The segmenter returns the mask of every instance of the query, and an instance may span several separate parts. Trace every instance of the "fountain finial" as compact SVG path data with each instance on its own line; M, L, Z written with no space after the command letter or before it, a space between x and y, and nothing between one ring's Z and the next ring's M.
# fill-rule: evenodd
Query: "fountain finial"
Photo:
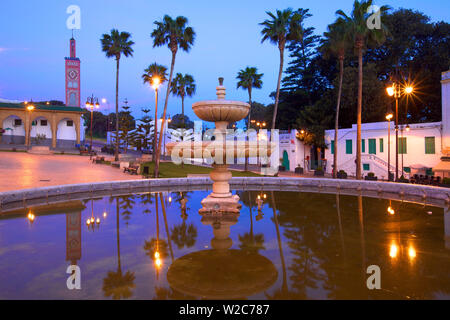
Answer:
M220 100L224 100L226 95L226 89L223 85L224 78L223 77L219 77L219 85L220 86L216 87L216 91L217 99Z

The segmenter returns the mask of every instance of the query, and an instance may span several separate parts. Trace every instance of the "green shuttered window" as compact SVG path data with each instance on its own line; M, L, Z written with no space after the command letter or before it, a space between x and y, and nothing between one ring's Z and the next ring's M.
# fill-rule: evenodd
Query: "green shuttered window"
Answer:
M369 154L376 154L376 139L370 139L368 140L369 148Z
M435 137L425 137L425 154L435 154Z
M400 136L398 139L398 153L401 154L406 154L407 152L407 138L405 137L401 138Z
M346 140L346 154L352 154L352 140Z

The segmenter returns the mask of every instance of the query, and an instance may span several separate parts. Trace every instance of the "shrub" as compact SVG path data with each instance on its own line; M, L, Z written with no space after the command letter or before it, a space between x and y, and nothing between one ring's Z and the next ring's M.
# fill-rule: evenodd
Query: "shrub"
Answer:
M442 183L446 185L450 185L450 178L449 177L445 177L444 179L443 177Z
M368 175L368 177L375 177L375 174L373 172L369 172Z

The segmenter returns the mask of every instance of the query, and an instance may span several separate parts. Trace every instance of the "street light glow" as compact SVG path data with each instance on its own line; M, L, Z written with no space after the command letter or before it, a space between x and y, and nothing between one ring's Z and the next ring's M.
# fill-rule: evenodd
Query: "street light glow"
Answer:
M393 117L393 115L394 114L390 113L386 115L386 120L390 121Z
M407 86L405 89L405 93L407 94L411 94L413 91L414 90L412 86Z
M153 77L152 80L152 86L155 90L158 89L158 88L160 84L160 78L156 76L157 77Z
M394 96L395 92L395 90L394 86L390 86L392 87L388 87L386 90L389 96Z

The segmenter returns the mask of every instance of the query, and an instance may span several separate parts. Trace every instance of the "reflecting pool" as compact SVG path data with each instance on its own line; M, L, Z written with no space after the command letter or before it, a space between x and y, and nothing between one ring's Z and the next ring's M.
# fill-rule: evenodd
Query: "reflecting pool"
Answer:
M448 209L413 203L358 196L298 192L260 191L234 191L239 195L242 208L239 215L221 214L199 215L200 201L208 195L209 191L146 193L71 201L0 213L0 299L450 299L450 213ZM81 290L68 290L67 285L67 267L75 264L81 269ZM367 268L372 265L379 266L381 289L369 290L367 286Z

